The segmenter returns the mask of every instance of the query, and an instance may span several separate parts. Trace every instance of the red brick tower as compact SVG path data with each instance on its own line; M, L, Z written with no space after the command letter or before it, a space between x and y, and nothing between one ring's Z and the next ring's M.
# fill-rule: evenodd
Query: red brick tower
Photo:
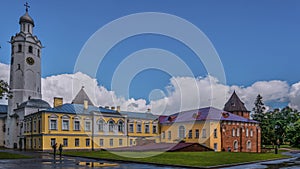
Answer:
M232 95L228 101L225 105L224 107L224 111L226 111L243 117L249 119L250 117L250 111L248 111L244 105L244 103L240 100L235 91L234 91Z

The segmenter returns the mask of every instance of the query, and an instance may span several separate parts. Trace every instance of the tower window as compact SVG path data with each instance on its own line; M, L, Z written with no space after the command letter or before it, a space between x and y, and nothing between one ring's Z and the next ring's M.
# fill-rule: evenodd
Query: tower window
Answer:
M20 65L19 63L17 69L19 70L20 69Z
M22 52L22 45L20 43L18 46L18 52Z
M40 49L37 49L38 57L40 57Z
M29 46L28 51L29 53L33 53L33 47L31 46Z
M11 60L11 65L13 65L14 59L14 57L12 57Z

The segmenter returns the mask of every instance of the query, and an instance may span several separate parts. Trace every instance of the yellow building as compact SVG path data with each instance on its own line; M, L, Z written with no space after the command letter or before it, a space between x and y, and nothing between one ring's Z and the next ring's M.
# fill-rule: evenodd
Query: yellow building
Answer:
M129 112L120 112L119 107L117 110L94 106L90 99L82 88L71 103L63 104L62 98L54 98L54 107L32 113L24 117L24 140L25 148L29 149L47 151L52 150L52 146L56 143L58 145L62 144L65 149L107 149L121 147L144 144L150 142L159 142L159 130L158 117L149 112L145 113Z
M155 115L154 115L149 111L145 113L132 112L124 111L119 112L124 116L128 117L127 118L127 126L128 138L129 146L146 144L152 142L158 143L159 141L159 125L158 120L159 116Z
M198 143L208 147L217 151L221 151L221 140L220 123L219 118L220 120L220 115L222 111L214 108L209 107L195 110L186 111L178 113L168 116L160 116L161 132L161 143L177 143L181 141L184 141L188 143Z

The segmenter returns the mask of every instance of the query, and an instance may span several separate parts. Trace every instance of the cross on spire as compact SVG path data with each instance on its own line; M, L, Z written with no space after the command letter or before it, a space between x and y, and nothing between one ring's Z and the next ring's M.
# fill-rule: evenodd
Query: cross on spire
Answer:
M29 6L27 1L24 5L26 8L26 12L28 12L28 8L30 8L30 6Z

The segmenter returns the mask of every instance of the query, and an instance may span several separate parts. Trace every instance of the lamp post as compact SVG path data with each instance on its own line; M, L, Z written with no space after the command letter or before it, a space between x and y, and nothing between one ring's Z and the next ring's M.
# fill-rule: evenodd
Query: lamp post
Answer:
M275 150L275 154L278 154L278 137L277 133L279 128L280 128L280 126L276 124L275 127L275 135L276 143Z

